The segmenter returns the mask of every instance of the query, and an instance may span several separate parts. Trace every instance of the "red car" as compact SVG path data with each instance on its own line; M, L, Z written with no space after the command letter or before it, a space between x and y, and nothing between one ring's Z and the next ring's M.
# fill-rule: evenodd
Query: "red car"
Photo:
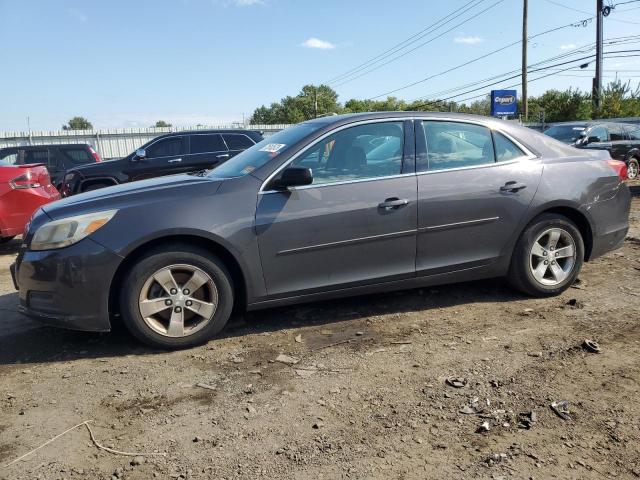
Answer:
M60 194L51 183L50 177L46 166L42 164L28 164L30 165L4 166L0 165L0 243L4 243L23 233L25 227L34 211L43 205L59 199Z

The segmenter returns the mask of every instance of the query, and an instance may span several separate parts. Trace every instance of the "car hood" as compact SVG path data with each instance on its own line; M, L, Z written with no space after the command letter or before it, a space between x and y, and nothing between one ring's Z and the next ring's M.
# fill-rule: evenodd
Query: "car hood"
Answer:
M179 198L212 195L216 193L223 180L187 174L180 174L127 183L104 188L83 193L54 202L43 207L44 212L52 219L56 219L104 210L116 209L175 200Z
M100 174L104 172L112 174L115 168L124 168L128 161L127 157L121 158L113 159L79 165L73 167L68 170L68 173L76 172L84 176Z

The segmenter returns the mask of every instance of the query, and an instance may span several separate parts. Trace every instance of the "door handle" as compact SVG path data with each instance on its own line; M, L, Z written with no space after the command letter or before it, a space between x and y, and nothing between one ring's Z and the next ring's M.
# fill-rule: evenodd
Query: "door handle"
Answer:
M175 158L177 159L172 159L168 161L168 163L172 163L181 162L182 160L182 158Z
M408 205L409 201L406 199L400 199L396 197L386 199L384 202L383 202L378 205L378 208L389 211L389 210L398 209L404 206Z
M504 184L504 186L500 187L500 191L502 192L506 192L515 193L521 190L526 188L526 185L515 181L510 181Z
M219 154L221 155L217 155L216 158L229 158L230 155L228 154Z

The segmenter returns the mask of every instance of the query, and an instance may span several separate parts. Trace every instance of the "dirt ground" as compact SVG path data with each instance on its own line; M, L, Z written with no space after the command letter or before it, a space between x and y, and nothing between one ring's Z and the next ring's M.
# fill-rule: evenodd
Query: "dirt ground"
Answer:
M578 479L640 477L640 198L634 198L629 236L623 248L585 266L579 283L558 298L531 299L511 291L501 279L269 310L247 316L230 326L223 337L196 349L170 353L150 350L135 343L122 328L110 334L88 334L45 328L15 313L17 299L8 272L19 242L1 247L0 266L0 479L283 478L287 479L448 478ZM123 456L97 448L85 427L76 428L17 464L4 465L87 419L99 444L126 452L139 452L141 457ZM560 418L549 406L554 401L568 401L570 419ZM592 354L580 346L586 338L598 341L602 352ZM276 360L280 353L300 360L294 366ZM445 383L450 376L465 379L459 389Z

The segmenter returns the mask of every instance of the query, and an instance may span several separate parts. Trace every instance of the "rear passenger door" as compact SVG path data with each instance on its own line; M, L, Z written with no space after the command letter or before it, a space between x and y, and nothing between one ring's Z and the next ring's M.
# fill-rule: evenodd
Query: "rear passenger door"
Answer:
M223 134L224 140L229 150L229 158L234 156L249 148L256 143L246 135L239 133L237 134L233 133Z
M189 170L194 171L213 168L227 160L231 156L221 135L217 133L190 134L190 150L188 162Z
M466 122L425 120L416 124L416 135L418 186L418 228L416 270L418 275L433 275L467 269L482 268L500 260L507 262L510 252L508 246L516 233L534 196L541 177L542 165L539 159L502 133L492 131L485 126Z

